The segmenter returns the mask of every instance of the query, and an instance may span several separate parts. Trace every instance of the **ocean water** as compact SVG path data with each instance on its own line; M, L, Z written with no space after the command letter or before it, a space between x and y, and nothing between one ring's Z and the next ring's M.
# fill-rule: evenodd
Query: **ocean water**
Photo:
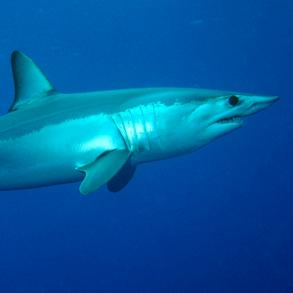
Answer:
M13 0L0 2L0 40L1 114L6 112L12 100L13 90L9 56L14 49L22 50L36 61L59 90L71 92L136 87L171 86L198 87L279 95L282 99L270 108L247 119L244 127L212 143L194 154L140 166L132 182L121 193L113 194L103 188L88 198L78 194L78 183L30 190L5 192L0 193L0 293L21 292L97 292L101 293L122 292L171 292L189 293L200 292L293 292L293 150L293 77L293 2L288 0L248 0L244 1L220 0L69 0L27 0Z

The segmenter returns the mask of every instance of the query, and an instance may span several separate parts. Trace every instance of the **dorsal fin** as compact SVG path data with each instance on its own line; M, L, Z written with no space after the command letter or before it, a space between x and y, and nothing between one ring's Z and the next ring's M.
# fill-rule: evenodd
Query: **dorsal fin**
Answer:
M15 90L15 95L14 100L9 110L10 111L14 111L23 107L51 94L55 91L53 87L46 77L39 68L29 57L18 51L13 51L11 58L12 68L14 80Z

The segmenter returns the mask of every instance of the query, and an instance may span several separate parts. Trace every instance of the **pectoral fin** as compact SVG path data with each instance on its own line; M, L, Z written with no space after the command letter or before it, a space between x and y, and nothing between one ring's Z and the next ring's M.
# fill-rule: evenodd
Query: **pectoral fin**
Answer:
M128 160L119 171L107 184L108 190L112 192L117 192L121 190L129 183L133 176L135 172L136 168L137 167L133 165L132 166L130 158Z
M87 195L92 192L93 192L109 181L122 167L127 161L129 156L129 152L125 150L112 150L114 151L107 152L98 157L94 162L82 167L78 168L81 171L85 172L85 176L81 184L79 189L82 194Z

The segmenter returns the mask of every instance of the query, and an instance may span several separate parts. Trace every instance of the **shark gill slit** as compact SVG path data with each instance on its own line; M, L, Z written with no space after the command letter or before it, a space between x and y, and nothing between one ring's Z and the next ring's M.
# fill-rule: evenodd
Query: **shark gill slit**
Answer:
M149 104L146 109L140 106L117 114L112 117L124 140L128 148L132 152L151 151L152 147L152 140L151 133L155 130L156 124L155 105Z
M128 111L130 118L129 120L130 124L130 129L133 134L133 141L134 149L135 151L137 147L137 151L139 151L139 134L137 132L135 116L135 114L132 109L129 109Z
M113 120L124 142L126 147L127 147L129 151L133 151L131 149L131 142L129 140L127 133L127 129L125 125L122 117L122 113L119 113L112 116L112 120Z
M139 108L141 115L142 124L144 132L144 133L146 137L147 147L146 145L147 150L151 150L151 142L149 134L147 124L146 126L147 120L145 118L145 114L143 110L142 106L139 106Z

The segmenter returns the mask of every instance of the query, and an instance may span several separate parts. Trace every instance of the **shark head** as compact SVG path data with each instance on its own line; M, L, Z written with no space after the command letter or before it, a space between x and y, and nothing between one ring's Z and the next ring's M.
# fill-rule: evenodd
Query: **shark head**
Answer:
M255 113L266 108L279 99L277 96L265 96L241 94L230 94L222 96L210 98L200 104L193 111L188 118L191 125L201 125L200 130L195 126L200 140L200 144L205 144L234 130L241 127L243 125L243 121L245 117Z
M168 134L169 148L173 148L173 151L189 152L197 149L222 136L242 126L244 118L266 108L278 100L278 96L265 96L249 94L222 92L202 90L196 90L187 95L184 92L184 98L176 98L177 104L173 104L173 115L169 115L168 122L165 124L173 125L172 132ZM167 142L167 137L165 141Z

